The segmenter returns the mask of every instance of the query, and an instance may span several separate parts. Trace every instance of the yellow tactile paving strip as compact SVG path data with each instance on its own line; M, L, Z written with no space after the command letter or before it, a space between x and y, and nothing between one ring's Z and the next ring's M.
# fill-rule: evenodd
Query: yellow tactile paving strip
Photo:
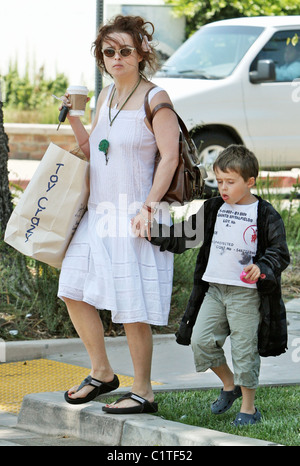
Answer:
M0 364L0 410L6 411L12 413L18 413L21 407L22 401L25 395L33 393L57 391L65 391L69 388L80 383L91 372L87 368L45 359L33 360ZM133 381L132 377L117 374L120 381L120 387L131 387ZM162 385L158 382L152 382L153 385Z

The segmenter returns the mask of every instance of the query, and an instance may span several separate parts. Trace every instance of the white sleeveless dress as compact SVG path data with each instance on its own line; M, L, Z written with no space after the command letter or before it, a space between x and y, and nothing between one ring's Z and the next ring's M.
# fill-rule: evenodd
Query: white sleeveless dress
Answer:
M111 85L105 102L102 106L97 124L90 137L90 196L87 211L83 217L69 246L61 268L58 296L86 302L100 309L106 309L112 311L112 321L116 323L125 323L142 322L154 325L167 325L171 299L173 276L173 253L163 252L143 238L134 236L131 231L131 221L147 197L152 185L154 162L157 147L153 133L146 127L144 105L138 110L122 110L110 128L108 116L108 103L112 89ZM109 139L108 163L106 164L104 153L99 151L98 146L102 139ZM166 205L160 211L160 221L170 224L170 215ZM162 89L157 87L149 93L149 100ZM112 118L117 113L118 109L112 109Z

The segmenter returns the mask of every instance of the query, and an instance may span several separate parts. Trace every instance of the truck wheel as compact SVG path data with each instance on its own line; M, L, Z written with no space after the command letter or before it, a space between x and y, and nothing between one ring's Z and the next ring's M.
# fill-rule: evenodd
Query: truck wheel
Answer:
M205 191L206 197L210 197L216 194L218 190L216 181L215 176L213 170L213 164L215 160L221 151L228 146L232 144L236 143L236 141L228 135L221 132L206 131L195 134L193 138L196 145L199 151L201 163L205 166L207 173L207 178L205 181Z

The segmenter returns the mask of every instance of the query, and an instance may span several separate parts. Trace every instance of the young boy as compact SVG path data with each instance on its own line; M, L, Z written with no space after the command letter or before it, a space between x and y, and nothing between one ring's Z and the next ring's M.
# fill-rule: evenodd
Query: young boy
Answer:
M218 398L211 406L212 413L221 414L228 410L236 399L242 396L241 408L234 421L234 425L254 424L262 418L254 403L260 368L260 356L274 356L285 352L287 343L287 331L284 305L281 296L280 276L282 271L288 266L290 258L287 246L283 221L271 204L253 195L251 191L259 171L258 162L254 154L243 146L232 145L221 152L213 165L218 185L220 196L209 199L204 204L204 239L198 255L195 269L193 289L177 335L177 343L187 345L191 342L197 372L203 372L210 368L222 381L223 387ZM197 231L203 227L200 211L185 222L173 226L168 237L164 237L162 229L157 237L152 237L151 242L174 253L181 253L188 249L188 242L197 237ZM228 367L222 347L228 335L231 339L231 349L234 374Z

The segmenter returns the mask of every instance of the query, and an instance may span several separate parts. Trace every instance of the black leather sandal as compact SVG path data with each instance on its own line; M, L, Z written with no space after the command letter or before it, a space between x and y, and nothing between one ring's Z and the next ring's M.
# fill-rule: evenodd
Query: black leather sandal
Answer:
M102 410L108 413L119 414L123 414L146 413L153 413L158 411L158 404L155 402L150 402L142 397L131 392L129 392L114 402L114 406L121 401L127 399L131 399L136 401L140 404L135 406L129 407L119 408L106 405L107 406L102 407Z
M85 378L78 388L77 392L85 386L90 385L95 387L86 397L82 398L78 398L74 399L69 397L68 392L69 391L65 392L64 396L66 401L71 404L81 404L89 402L95 399L99 395L107 393L116 389L119 387L119 380L116 374L111 382L102 382L98 380L93 378L89 374L89 376Z

